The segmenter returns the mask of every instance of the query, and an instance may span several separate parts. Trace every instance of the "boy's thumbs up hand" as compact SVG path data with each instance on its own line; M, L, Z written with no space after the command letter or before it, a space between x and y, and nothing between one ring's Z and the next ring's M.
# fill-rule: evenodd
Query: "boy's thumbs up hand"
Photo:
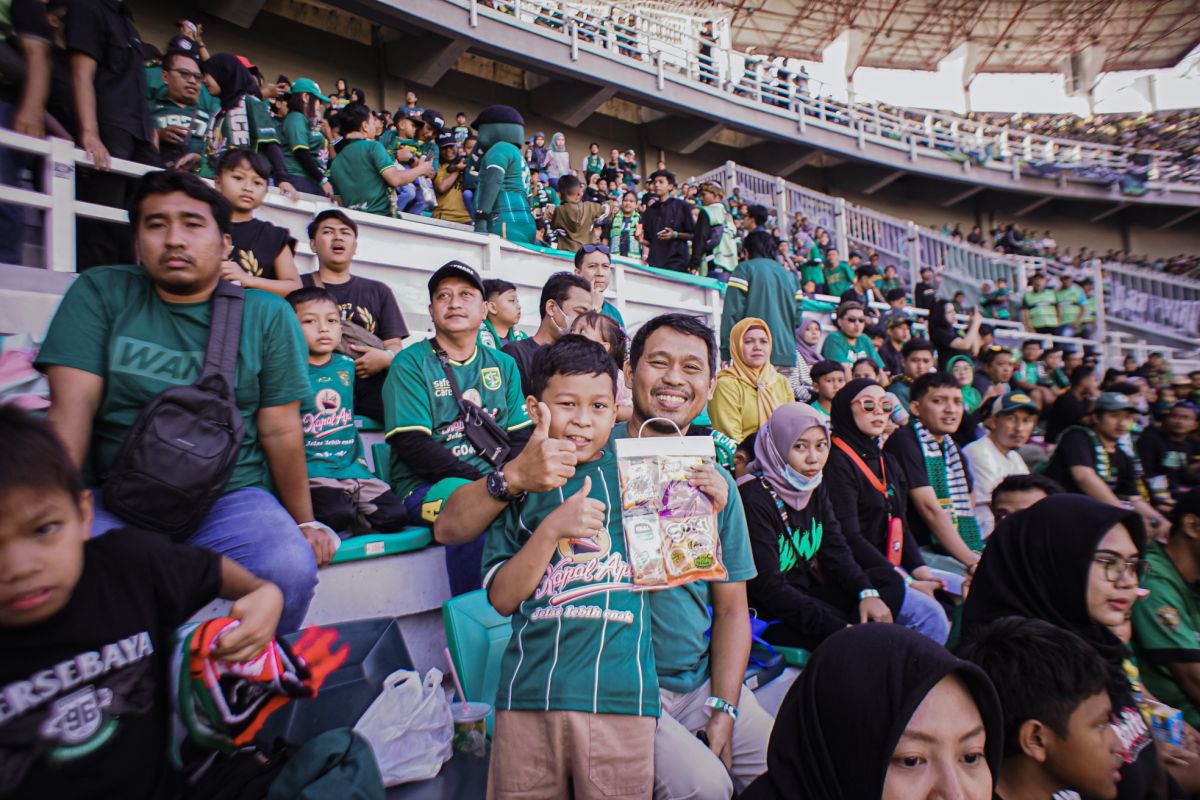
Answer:
M575 539L593 538L599 535L606 529L605 514L606 508L604 503L589 496L592 484L591 477L586 476L579 490L567 498L565 502L548 515L538 527L536 534L556 540L564 538Z
M550 437L550 410L545 403L539 402L534 431L525 447L519 455L503 467L504 476L508 482L510 493L543 492L562 487L574 474L578 459L574 445L567 441Z

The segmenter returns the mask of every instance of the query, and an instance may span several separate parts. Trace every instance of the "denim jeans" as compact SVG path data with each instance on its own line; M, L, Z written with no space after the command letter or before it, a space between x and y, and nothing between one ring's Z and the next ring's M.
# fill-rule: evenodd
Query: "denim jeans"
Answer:
M187 544L207 548L232 559L258 577L276 584L283 593L284 605L277 631L284 634L297 630L305 617L317 583L317 567L312 549L290 515L271 493L256 487L248 487L227 493L218 499L199 529L187 540ZM126 524L122 520L104 508L99 491L93 491L95 511L91 534L97 536Z
M911 587L906 587L904 599L894 622L928 637L940 645L944 645L948 638L950 630L950 622L940 603L935 599Z
M397 203L396 207L398 212L421 215L424 211L427 205L416 181L396 188Z

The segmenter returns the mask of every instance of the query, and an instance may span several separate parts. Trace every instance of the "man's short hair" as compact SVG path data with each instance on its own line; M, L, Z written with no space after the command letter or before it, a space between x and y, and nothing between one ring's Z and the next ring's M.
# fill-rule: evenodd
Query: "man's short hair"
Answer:
M582 183L577 176L570 174L560 176L557 189L561 196L563 196L574 191L582 186Z
M618 372L616 364L602 345L583 336L575 334L567 334L551 345L540 348L533 358L530 377L531 395L540 400L550 378L556 375L605 375L611 378L615 399Z
M358 234L358 225L347 214L339 209L333 208L329 208L318 213L310 223L307 228L307 233L310 240L314 240L317 232L321 223L328 219L336 219L350 228L353 232L356 238Z
M652 181L659 177L664 177L671 186L677 186L677 180L675 175L670 171L665 169L653 171L647 178L648 181Z
M326 288L315 286L306 286L289 293L284 299L295 309L304 304L315 302L327 302L338 308L338 302Z
M595 248L603 246L599 246L593 245L591 246L585 245L585 247L590 247L589 251L585 251L582 247L575 252L573 260L575 269L577 270L582 268L584 258L591 252L603 252L611 263L611 252L600 251Z
M6 445L0 454L0 495L15 488L24 488L39 492L64 491L76 502L85 488L82 477L57 436L45 420L17 408L15 404L0 404L0 433Z
M934 371L920 376L913 381L910 390L910 401L919 401L932 390L946 388L961 389L956 380L951 374L941 371Z
M761 227L766 225L769 216L769 212L767 208L761 205L756 204L749 206L747 210L750 218L754 219L757 225Z
M1030 346L1034 346L1043 347L1043 341L1038 339L1029 339L1022 342L1021 349L1023 350Z
M1171 531L1172 535L1182 532L1184 517L1189 515L1200 516L1200 489L1191 489L1179 499L1171 515L1172 527Z
M1073 370L1069 377L1069 384L1071 388L1076 388L1089 378L1094 375L1094 368L1084 365L1080 365Z
M892 302L896 300L906 299L906 294L904 289L897 287L887 291L885 295L885 300L888 302Z
M705 343L709 363L710 375L715 374L718 363L718 349L714 331L698 317L684 313L674 312L657 316L644 323L632 339L630 346L630 366L636 368L645 350L646 342L651 334L661 328L669 328L679 333L701 339Z
M516 285L503 279L494 278L484 280L484 300L489 299L496 295L517 289Z
M921 338L913 338L906 342L901 349L901 354L902 358L906 359L916 352L924 351L932 353L936 353L933 345L929 340Z
M135 230L139 227L142 217L142 207L147 197L179 192L207 204L221 234L229 234L231 230L232 206L223 195L197 175L176 170L160 170L146 173L138 181L128 210L132 226Z
M860 278L874 276L878 276L879 273L877 268L869 264L864 264L857 267L855 271L855 277Z
M992 492L992 503L998 495L1009 493L1040 490L1048 496L1064 493L1063 487L1054 479L1039 473L1009 475L1001 481Z
M1011 355L1011 351L999 345L993 345L986 348L980 353L979 358L980 366L989 366L1000 356L1006 354Z
M1004 753L1006 757L1021 754L1019 730L1026 721L1036 720L1047 726L1061 739L1067 738L1070 717L1083 702L1107 689L1109 668L1094 647L1072 632L1043 620L1025 617L1011 616L998 619L976 631L958 650L957 656L977 665L988 675L999 697L1004 723Z
M241 148L229 148L219 159L216 166L216 172L218 176L236 169L244 164L265 181L271 178L271 166L267 157L257 152Z
M191 64L197 67L199 72L201 66L201 62L198 53L179 50L170 50L163 56L161 65L163 70L170 70L172 67L172 59L180 58L186 60Z
M864 334L871 339L882 339L888 337L885 330L880 324L869 324L864 327Z
M561 307L566 301L572 288L579 288L591 295L591 287L588 281L583 277L572 272L563 272L553 273L544 285L540 296L539 305L540 318L544 319L546 315L546 304L551 300Z
M814 385L823 376L837 372L844 372L844 365L836 361L826 359L820 361L813 365L810 371L810 379Z

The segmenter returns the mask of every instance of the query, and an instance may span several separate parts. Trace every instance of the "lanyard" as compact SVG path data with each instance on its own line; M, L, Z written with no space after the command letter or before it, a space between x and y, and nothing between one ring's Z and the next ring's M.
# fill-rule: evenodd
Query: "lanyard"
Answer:
M868 479L872 486L886 498L888 497L888 491L886 483L886 472L885 459L881 456L880 460L881 470L881 476L877 478L857 453L839 437L834 436L831 441L848 456Z

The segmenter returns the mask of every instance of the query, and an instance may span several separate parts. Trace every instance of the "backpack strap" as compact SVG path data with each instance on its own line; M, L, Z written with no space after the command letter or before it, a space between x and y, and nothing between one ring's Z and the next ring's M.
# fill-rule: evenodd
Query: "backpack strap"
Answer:
M238 284L223 279L218 282L213 298L213 308L201 379L216 376L223 377L229 390L233 392L241 332L245 290Z

